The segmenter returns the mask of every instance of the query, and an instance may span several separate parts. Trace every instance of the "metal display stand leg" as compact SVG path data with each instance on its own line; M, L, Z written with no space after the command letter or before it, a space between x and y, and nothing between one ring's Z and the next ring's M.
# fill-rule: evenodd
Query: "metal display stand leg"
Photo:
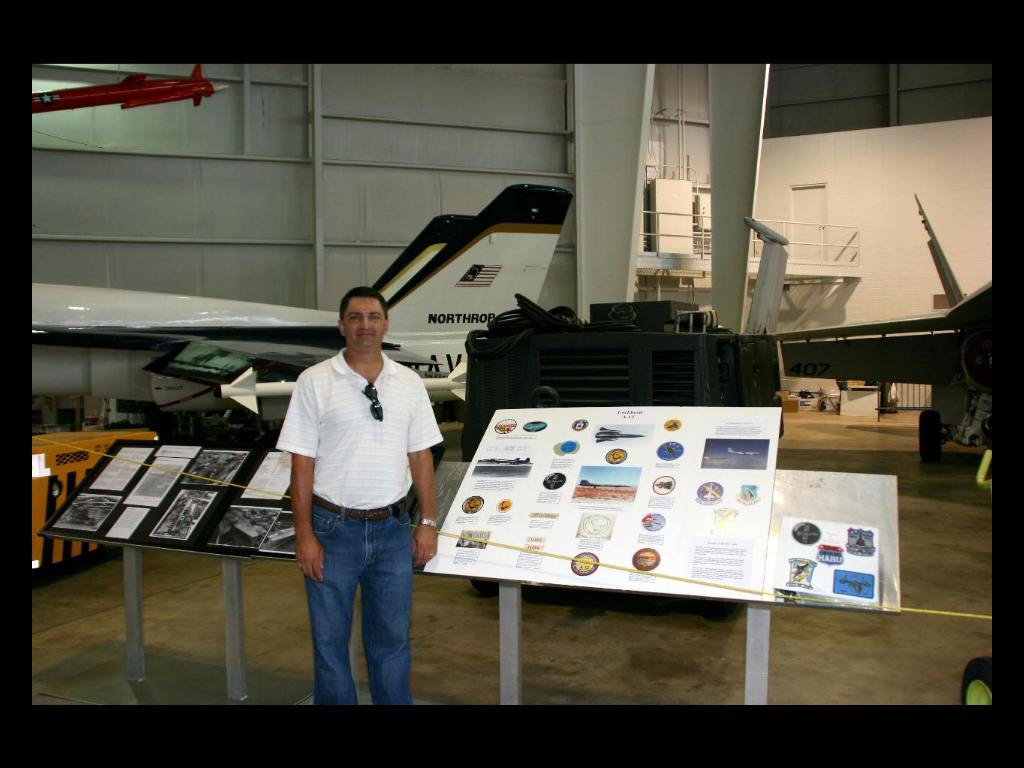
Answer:
M744 703L748 705L767 705L769 662L771 604L747 603L747 610L745 687L744 696Z
M136 547L126 546L123 551L123 565L125 604L125 631L126 677L129 682L139 682L145 679L145 663L143 629L142 590L142 551Z
M227 690L228 698L233 701L244 701L248 695L246 679L246 669L241 565L241 561L225 559L222 563L223 577L225 627L225 654L227 678Z
M500 581L499 586L499 642L500 664L500 693L499 704L521 705L521 585L517 582Z

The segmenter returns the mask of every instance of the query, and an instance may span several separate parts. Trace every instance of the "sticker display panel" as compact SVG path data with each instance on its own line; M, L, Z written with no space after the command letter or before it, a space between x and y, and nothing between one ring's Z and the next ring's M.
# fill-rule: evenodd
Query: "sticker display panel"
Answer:
M777 600L785 602L798 602L806 598L831 600L877 606L881 604L880 561L880 530L872 526L788 517L781 520L774 584Z
M743 600L771 600L771 585L765 585L765 567L780 419L778 408L635 407L496 410L445 519L437 554L424 571L513 581Z

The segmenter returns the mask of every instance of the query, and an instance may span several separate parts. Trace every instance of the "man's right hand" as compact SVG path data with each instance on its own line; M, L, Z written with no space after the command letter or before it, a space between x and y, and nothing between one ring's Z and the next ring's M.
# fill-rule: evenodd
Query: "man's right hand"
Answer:
M310 532L305 535L296 535L296 560L299 568L305 577L318 581L323 581L323 548L314 533Z

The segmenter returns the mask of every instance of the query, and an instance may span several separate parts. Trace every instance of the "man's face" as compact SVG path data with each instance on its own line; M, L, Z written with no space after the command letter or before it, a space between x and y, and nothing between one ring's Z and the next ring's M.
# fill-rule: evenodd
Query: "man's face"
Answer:
M380 303L376 298L362 297L354 297L348 301L344 315L339 322L339 330L346 340L346 347L355 350L381 350L383 339L390 326Z

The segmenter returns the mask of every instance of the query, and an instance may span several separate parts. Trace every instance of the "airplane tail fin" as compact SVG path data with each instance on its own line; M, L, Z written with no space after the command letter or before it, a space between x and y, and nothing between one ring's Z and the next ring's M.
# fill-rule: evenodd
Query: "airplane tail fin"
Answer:
M927 217L916 193L915 198L925 228L930 238L927 244L932 256L935 265L945 294L950 307L954 307L963 300L964 296Z
M507 187L477 216L442 216L434 218L372 286L387 299L392 332L434 327L438 331L466 331L485 324L491 315L515 304L515 294L520 293L536 301L544 283L572 197L571 193L561 188L524 184Z
M786 238L752 218L744 217L746 223L764 243L757 278L756 285L744 333L758 334L774 332L779 318L788 257L785 247L789 242Z
M191 79L205 79L203 73L201 64L197 64L193 69L190 76Z

